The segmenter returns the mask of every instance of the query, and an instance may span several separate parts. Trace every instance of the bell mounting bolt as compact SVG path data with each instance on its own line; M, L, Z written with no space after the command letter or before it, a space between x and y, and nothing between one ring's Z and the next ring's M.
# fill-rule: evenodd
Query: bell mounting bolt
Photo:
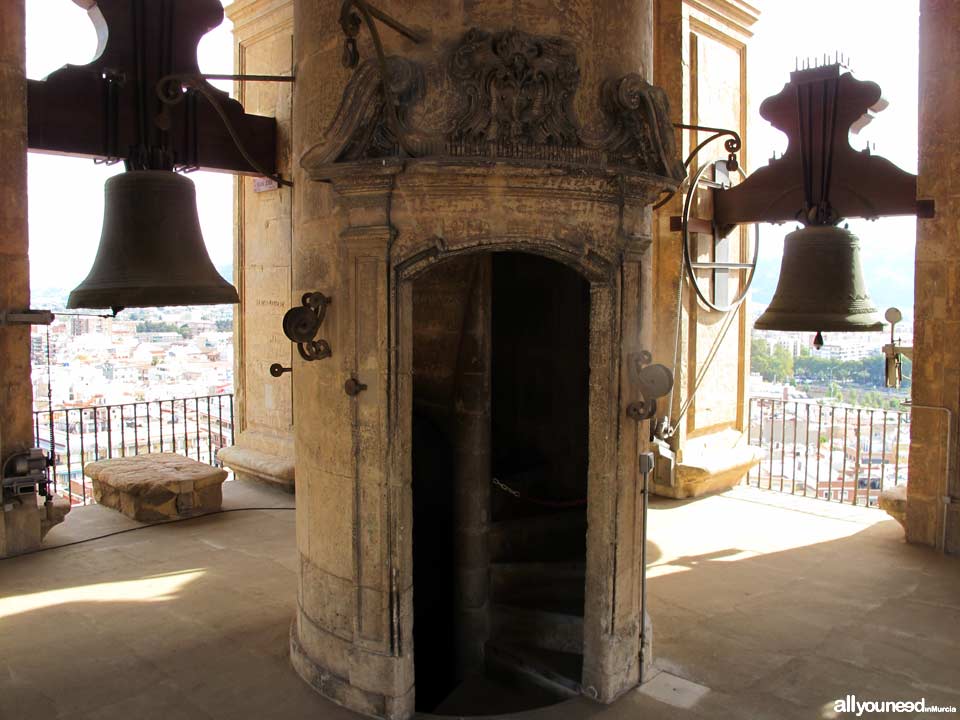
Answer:
M329 343L323 339L315 339L318 332L325 318L327 307L333 302L331 298L319 292L312 292L303 294L301 301L303 305L292 308L285 313L282 323L283 331L287 338L297 344L298 350L302 358L307 361L320 360L331 357L332 351Z

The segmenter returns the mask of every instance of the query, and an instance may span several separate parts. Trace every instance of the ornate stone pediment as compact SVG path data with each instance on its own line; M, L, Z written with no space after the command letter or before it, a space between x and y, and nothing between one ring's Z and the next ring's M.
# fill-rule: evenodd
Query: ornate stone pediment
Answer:
M340 106L321 142L305 154L302 163L315 177L330 176L326 170L313 172L332 163L400 156L515 161L586 167L617 172L645 173L662 178L666 187L676 185L686 174L677 154L666 93L634 73L604 82L598 103L607 122L596 138L581 129L573 108L581 79L574 46L562 38L536 36L514 30L493 33L473 28L461 38L431 75L454 96L435 87L426 100L441 111L435 114L444 129L422 129L410 122L413 106L428 94L422 68L411 60L392 56L386 59L396 117L392 122L381 84L380 66L373 58L360 65L345 90Z
M547 145L577 145L578 126L572 106L580 78L575 51L567 41L557 38L538 37L514 30L492 34L473 28L466 34L452 54L448 71L463 96L464 106L457 118L451 140L473 142L500 142Z

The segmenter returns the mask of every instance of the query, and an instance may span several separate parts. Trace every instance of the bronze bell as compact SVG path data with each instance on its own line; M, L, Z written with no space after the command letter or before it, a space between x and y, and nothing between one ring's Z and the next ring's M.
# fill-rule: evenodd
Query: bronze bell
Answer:
M860 240L848 230L828 225L802 227L786 236L778 285L768 309L756 320L754 327L761 330L863 332L883 330L884 324L868 293L860 260Z
M103 230L95 261L86 279L70 293L66 308L114 308L239 303L237 290L219 274L210 259L203 240L197 212L195 187L192 180L168 170L136 170L120 174L106 180Z

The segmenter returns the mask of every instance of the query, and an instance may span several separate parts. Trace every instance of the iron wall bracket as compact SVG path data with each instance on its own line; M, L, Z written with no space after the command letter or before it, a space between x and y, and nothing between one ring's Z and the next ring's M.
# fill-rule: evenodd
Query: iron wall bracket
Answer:
M333 302L331 298L319 292L304 293L301 300L302 305L292 308L285 313L282 323L283 331L287 338L296 343L300 356L307 361L321 360L332 356L332 349L327 340L315 338L325 318L327 307Z

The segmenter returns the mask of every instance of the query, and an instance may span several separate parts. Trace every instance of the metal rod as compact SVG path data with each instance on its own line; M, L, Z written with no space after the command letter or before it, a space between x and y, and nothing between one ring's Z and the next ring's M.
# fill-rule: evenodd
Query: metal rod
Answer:
M898 412L897 417L897 430L896 445L894 483L896 485L898 484L899 476L899 458L901 442L901 426L903 417L902 413Z
M848 436L848 418L849 408L844 407L844 428L843 451L843 463L841 481L841 485L840 502L843 503L844 495L846 491L846 474L847 458Z
M99 427L98 408L93 408L94 420L94 430L95 452L95 461L99 461L100 457L99 434Z
M113 458L112 451L113 453L112 436L112 408L108 406L106 409L107 411L107 441L108 445L107 449L108 453L108 460Z
M122 403L119 407L120 413L121 444L121 457L126 457L125 429L124 405L123 407Z
M884 408L883 415L883 431L881 457L880 484L880 492L882 493L885 488L885 470L887 462L886 454L888 415L888 411Z
M809 460L809 449L810 439L809 435L810 425L810 403L805 403L806 411L805 436L804 451L804 476L803 480L804 488L803 493L805 498L807 495L807 491L809 476L809 468L808 464Z
M738 269L742 270L751 269L755 267L753 264L745 263L721 262L691 262L691 266L695 269L728 270L734 270Z
M212 448L211 419L210 397L209 394L206 398L206 410L207 428L208 450L208 460L210 464L214 464L214 456Z
M774 429L776 400L771 400L771 418L770 422L771 426L770 430L769 451L768 485L768 489L772 489L773 467L774 439Z
M754 398L750 397L748 401L747 430L748 430L747 439L747 444L748 446L752 445L752 422L754 402ZM752 468L748 471L747 478L747 483L749 486L750 475L752 472Z
M640 670L640 682L644 682L643 671L644 660L643 655L646 636L647 564L647 553L646 549L647 541L648 506L649 488L648 480L650 471L642 473L642 516L641 539L641 559L640 566L641 572L640 635L640 651L641 655Z
M873 479L874 466L873 445L873 435L875 410L871 408L870 413L869 436L868 463L868 474L866 491L866 505L870 507L870 492Z
M794 400L793 433L793 448L791 456L792 473L791 474L791 494L795 494L796 484L797 458L797 450L796 446L797 442L798 426L798 402Z
M86 505L85 477L85 428L83 418L83 409L81 408L79 412L80 418L81 468L81 479L82 489L83 505Z
M362 0L354 0L355 4L361 2L366 6L371 15L405 37L418 44L426 42L427 37L413 29L406 26L369 3Z
M72 506L73 504L72 477L71 467L72 461L70 438L69 413L69 408L64 410L65 420L65 442L68 498Z
M854 500L853 504L858 505L858 494L861 466L862 421L861 409L857 407L856 447L855 464Z
M234 416L233 394L232 393L228 395L230 406L230 429L231 445L235 444L235 425L233 420Z
M227 80L247 82L286 82L291 83L295 81L295 76L268 75L252 74L204 74L191 75L190 77L205 80ZM164 80L176 78L180 76L169 76Z
M196 454L198 462L201 460L200 437L199 403L199 397L194 397L195 405L195 416L196 438Z
M815 493L815 496L819 497L820 487L820 445L821 445L820 441L822 429L822 421L823 407L819 405L817 407L817 419L816 446L817 450L816 455Z
M785 450L786 428L786 402L784 401L781 405L782 410L781 437L781 457L780 476L779 491L783 492L783 483L785 472Z

